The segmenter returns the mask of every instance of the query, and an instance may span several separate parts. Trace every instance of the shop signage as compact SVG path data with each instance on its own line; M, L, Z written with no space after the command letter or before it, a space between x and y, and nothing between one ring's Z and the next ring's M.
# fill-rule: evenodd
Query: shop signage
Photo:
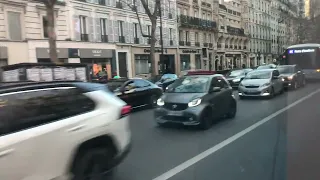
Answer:
M200 52L200 50L194 49L186 49L182 50L182 53L194 53L199 54Z
M113 57L113 53L112 51L114 50L108 49L79 49L79 54L80 58L111 58Z
M48 48L36 48L36 57L39 58L43 58L45 59L50 58L50 54L49 56L50 49ZM57 52L58 58L68 58L68 48L57 48Z
M161 53L162 52L161 49L155 49L155 53ZM150 49L144 49L144 53L150 53ZM167 53L167 49L163 49L163 52L166 53Z

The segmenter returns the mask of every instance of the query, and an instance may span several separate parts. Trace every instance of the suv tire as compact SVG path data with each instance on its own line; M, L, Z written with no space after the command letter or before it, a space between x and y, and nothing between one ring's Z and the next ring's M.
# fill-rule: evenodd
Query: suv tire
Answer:
M73 176L72 180L81 180L90 179L94 177L98 180L106 180L113 177L112 176L113 174L110 168L110 164L113 154L110 148L93 148L95 149L90 149L83 153L75 160L76 162L75 166L73 169Z

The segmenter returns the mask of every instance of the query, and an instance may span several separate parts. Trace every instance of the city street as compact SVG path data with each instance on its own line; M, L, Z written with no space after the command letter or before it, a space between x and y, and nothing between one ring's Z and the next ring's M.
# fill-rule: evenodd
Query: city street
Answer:
M320 84L308 84L307 86L298 90L285 93L270 100L249 99L245 100L238 100L238 112L236 118L232 120L224 120L215 124L210 130L202 131L195 128L178 127L158 128L153 119L152 110L140 110L131 115L131 125L133 141L133 149L117 170L115 180L159 180L163 179L178 180L210 180L214 179L221 180L271 180L273 175L277 179L306 179L311 180L316 179L317 168L320 164L315 158L314 153L320 152L320 147L316 146L316 137L320 137L318 129L320 113L318 109L320 98Z

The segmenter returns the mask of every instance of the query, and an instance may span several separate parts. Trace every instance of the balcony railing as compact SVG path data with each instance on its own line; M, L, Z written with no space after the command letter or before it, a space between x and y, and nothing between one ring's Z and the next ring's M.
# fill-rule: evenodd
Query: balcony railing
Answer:
M187 41L189 42L186 42L186 46L191 46L191 42Z
M182 46L186 45L185 44L185 42L183 41L179 41L179 45Z
M195 42L195 46L200 47L200 42Z
M213 43L209 43L209 48L212 48L213 47Z
M204 42L206 43L203 43L204 47L208 47L208 43Z
M221 44L217 44L217 48L221 48L223 46Z
M230 34L234 35L245 36L244 31L244 29L237 28L229 26L227 26L227 32Z
M226 50L228 48L230 47L227 45L225 45Z
M98 0L99 5L106 5L106 1L104 0Z
M134 44L139 44L139 38L134 38Z
M83 41L88 42L89 40L89 35L87 34L81 34L81 41Z
M123 7L121 2L116 2L116 8L118 8L122 9Z
M101 41L104 42L108 42L108 35L101 35Z
M217 23L214 21L206 20L194 17L184 15L180 15L179 19L178 17L178 22L179 22L181 27L192 28L194 28L206 30L212 30L217 28Z
M121 43L125 43L125 36L119 36L119 42Z

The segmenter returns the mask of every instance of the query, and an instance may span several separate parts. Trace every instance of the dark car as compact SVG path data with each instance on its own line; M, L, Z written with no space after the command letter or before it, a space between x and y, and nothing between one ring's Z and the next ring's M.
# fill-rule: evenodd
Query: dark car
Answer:
M108 88L113 92L120 98L128 104L132 106L133 108L145 106L155 107L156 105L157 99L161 96L163 92L162 88L161 88L154 84L146 80L140 79L131 79L121 78L119 79L111 79L107 84Z
M306 82L305 74L303 72L297 65L282 65L277 67L280 73L280 75L283 79L285 88L294 89L305 86Z
M239 85L242 80L246 75L246 74L254 69L243 69L233 70L229 72L226 76L227 79L232 87L232 88L237 89L238 89Z
M155 83L157 85L165 90L167 86L168 87L171 84L177 79L178 79L178 76L175 74L164 74L160 79L160 80Z
M178 79L171 85L169 87L162 97L158 99L157 104L158 106L155 110L155 118L158 124L161 125L168 123L177 123L192 126L199 126L203 129L209 129L215 120L224 117L232 118L235 117L237 109L237 103L232 91L232 88L223 75L217 74L215 75L203 75L185 76Z

